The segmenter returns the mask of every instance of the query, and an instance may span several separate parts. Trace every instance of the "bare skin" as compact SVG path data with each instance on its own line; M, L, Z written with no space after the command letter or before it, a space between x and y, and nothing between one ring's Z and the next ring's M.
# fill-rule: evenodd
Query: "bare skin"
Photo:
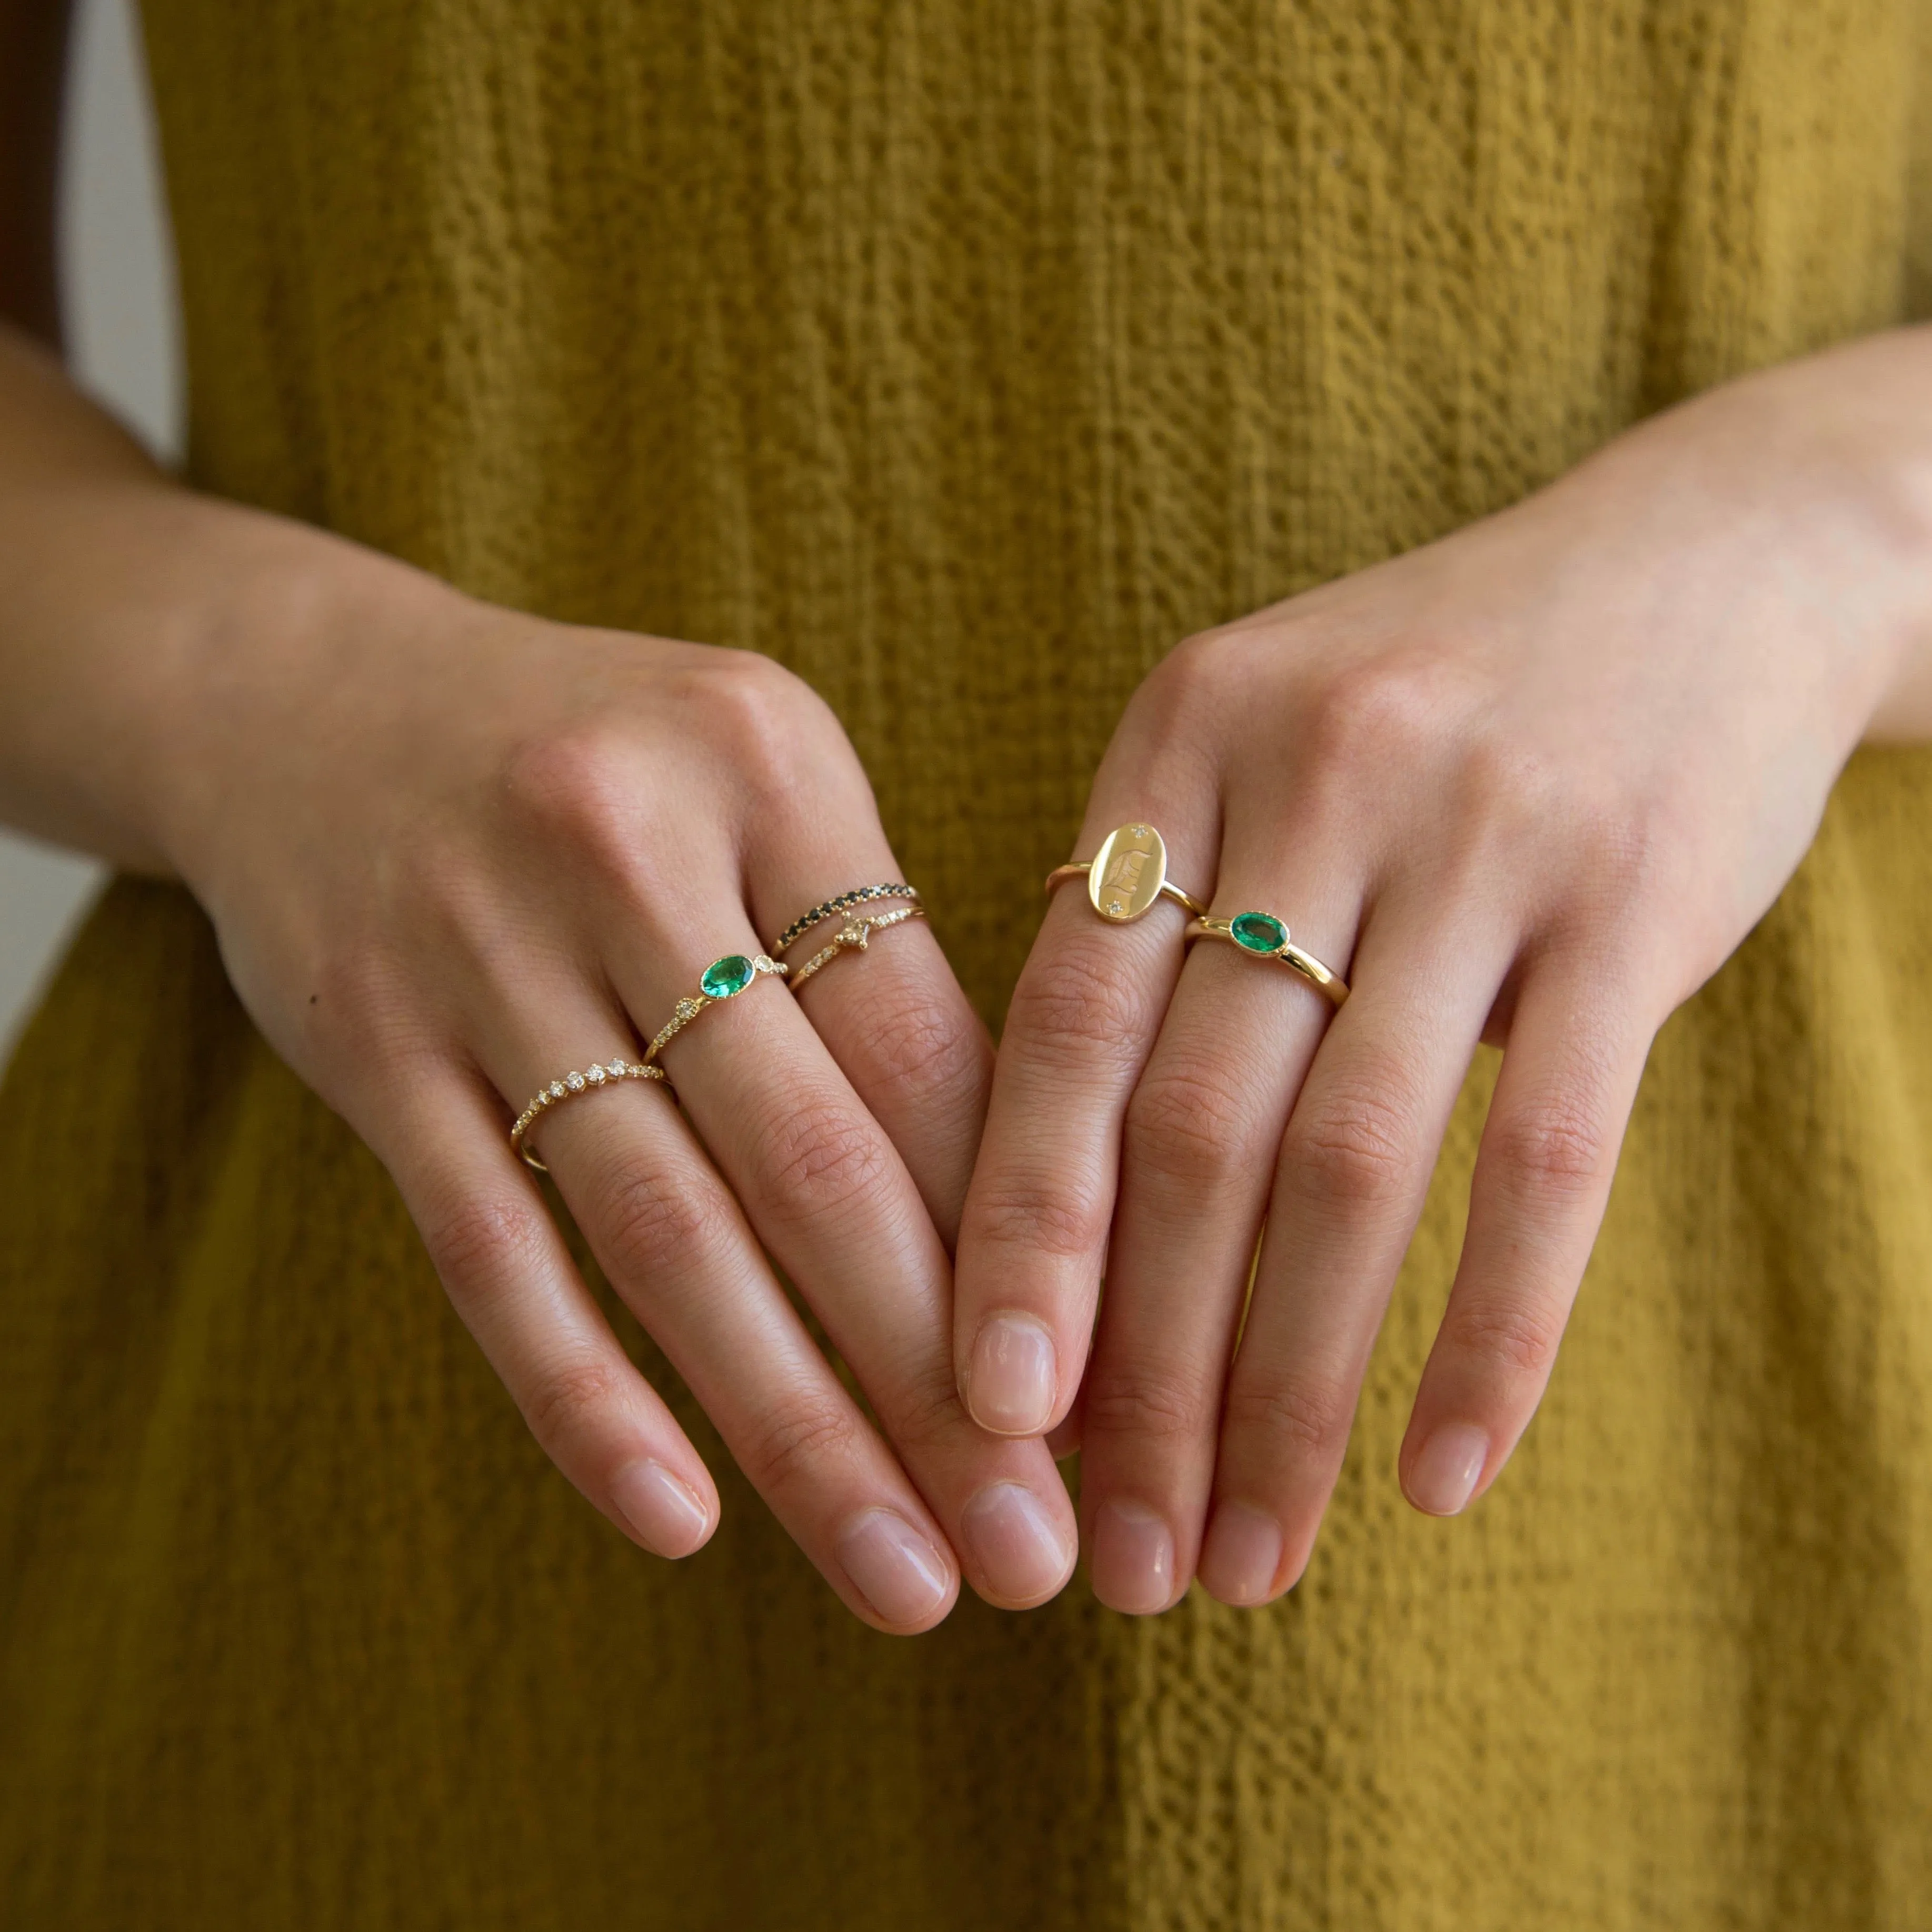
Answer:
M1341 1462L1367 1356L1478 1039L1506 1050L1477 1166L1462 1258L1400 1456L1401 1480L1418 1508L1453 1514L1496 1479L1538 1402L1601 1216L1640 1073L1657 1028L1741 943L1804 855L1841 765L1860 741L1932 736L1932 331L1873 338L1718 390L1628 434L1550 489L1448 539L1182 644L1136 694L1099 773L1077 853L1126 820L1151 820L1167 836L1172 875L1220 915L1270 910L1354 987L1340 1013L1288 970L1208 941L1184 956L1184 913L1164 904L1130 927L1103 925L1076 888L1060 892L1017 987L958 1248L956 1340L962 1390L987 1426L1082 1442L1082 1515L1098 1594L1122 1610L1163 1610L1195 1576L1228 1604L1267 1602L1301 1575ZM1244 1289L1266 1214L1251 1313L1235 1352Z
M931 1628L966 1581L999 1604L1042 1601L1070 1574L1076 1525L1041 1435L1068 1423L1085 1376L1083 1507L1100 1594L1121 1609L1163 1608L1196 1574L1228 1602L1263 1602L1300 1574L1342 1449L1364 1358L1474 1041L1506 1045L1462 1273L1402 1458L1411 1496L1446 1510L1493 1480L1536 1402L1599 1216L1636 1073L1655 1024L1732 950L1798 861L1840 764L1860 738L1932 730L1932 344L1904 332L1737 386L1644 428L1532 502L1432 548L1180 646L1127 708L1077 849L1133 817L1168 832L1175 876L1227 912L1275 909L1358 989L1334 1025L1305 985L1210 944L1185 962L1174 909L1120 931L1063 893L1018 988L982 1148L992 1051L926 928L904 927L794 995L761 982L666 1048L680 1098L629 1084L547 1118L538 1146L610 1277L681 1371L778 1515L855 1612L883 1630ZM719 1503L700 1458L604 1324L504 1129L540 1081L638 1047L714 956L757 948L806 905L846 886L900 876L852 748L809 691L756 656L550 623L487 606L356 545L182 490L68 385L56 364L48 199L62 10L54 0L0 0L1 128L0 586L0 818L189 886L211 914L238 993L271 1042L388 1164L457 1306L560 1468L642 1547L680 1556L712 1533ZM784 1297L766 1254L797 1284L865 1387L878 1429L849 1400ZM1230 1361L1241 1282L1271 1198L1252 1326ZM987 1347L989 1322L1018 1315L1016 1346ZM1106 1321L1092 1328L1111 1234Z
M179 488L74 389L21 328L0 327L0 815L31 831L187 884L212 916L236 990L271 1042L386 1162L454 1301L554 1460L597 1508L646 1550L681 1557L712 1535L721 1506L703 1461L604 1321L506 1128L540 1084L618 1055L633 1059L713 958L758 952L807 907L850 886L902 878L852 747L826 706L790 674L755 654L547 622L481 604L383 556ZM950 1368L950 1250L982 1118L992 1046L926 926L910 923L791 992L765 978L666 1046L667 1088L625 1082L547 1115L533 1138L606 1274L691 1386L752 1482L850 1609L881 1630L916 1631L944 1618L964 1576L992 1602L1018 1607L1059 1590L1076 1552L1072 1508L1045 1445L990 1438L966 1418ZM21 218L0 287L15 321L44 333L52 313L44 219ZM773 1262L799 1288L865 1389L878 1428L843 1387L781 1287ZM50 41L49 10L15 1L0 16L0 51ZM45 188L50 170L20 164L6 194Z

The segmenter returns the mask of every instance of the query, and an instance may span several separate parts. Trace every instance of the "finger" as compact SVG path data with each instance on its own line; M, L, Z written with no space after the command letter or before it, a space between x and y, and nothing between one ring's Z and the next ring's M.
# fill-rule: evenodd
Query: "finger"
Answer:
M835 955L796 988L800 1006L866 1107L896 1148L949 1253L956 1245L960 1215L983 1124L993 1059L991 1039L952 974L932 930L922 918L910 918ZM874 884L902 883L904 876L864 801L865 824L854 824L862 807L855 802L844 825L801 818L764 844L752 869L749 906L760 930L781 933L808 910L841 894ZM907 910L907 900L867 901L816 924L788 946L783 956L796 974L859 920Z
M608 1277L690 1387L747 1476L806 1553L856 1614L884 1630L929 1628L946 1613L957 1592L957 1577L945 1535L911 1482L820 1352L765 1260L750 1228L662 1084L625 1081L555 1108L540 1121L541 1154ZM521 1012L548 1016L540 1031L598 1043L620 1036L615 1017L534 992ZM520 1051L526 1066L556 1067L561 1048L554 1040ZM500 1036L515 1039L520 1022L508 1017Z
M1230 1604L1258 1604L1288 1587L1303 1570L1344 1453L1370 1350L1421 1207L1441 1137L1509 958L1504 922L1485 912L1448 915L1412 894L1406 902L1383 902L1370 912L1353 968L1352 991L1318 1048L1283 1136L1247 1323L1228 1378L1210 1520L1198 1568L1204 1586Z
M864 1106L789 994L762 980L703 1012L664 1048L662 1058L693 1124L737 1196L757 1236L818 1318L961 1557L975 1590L1004 1606L1024 1607L1056 1593L1071 1574L1078 1542L1067 1493L1042 1444L994 1441L970 1424L954 1387L950 1355L950 1264L919 1192L892 1141ZM664 1011L664 992L628 961L613 969L620 992L640 1012ZM727 914L683 922L686 931L736 932ZM667 934L662 958L688 938Z
M1065 1460L1080 1452L1082 1438L1082 1403L1078 1391L1060 1421L1042 1438L1055 1462Z
M1064 1418L1078 1387L1090 1338L1114 1204L1123 1119L1184 964L1184 910L1164 898L1130 925L1102 920L1076 880L1058 891L1015 992L996 1065L987 1124L961 1228L953 1347L958 1383L972 1414L984 1429L1009 1436L1043 1433ZM1090 854L1114 825L1151 822L1166 836L1171 878L1198 898L1208 891L1218 816L1210 775L1199 766L1178 765L1136 780L1102 778L1078 850Z
M1194 945L1156 1045L1129 1107L1107 1288L1084 1385L1082 1510L1095 1593L1115 1610L1143 1613L1165 1610L1184 1592L1194 1568L1216 1458L1222 1400L1276 1158L1292 1104L1334 1011L1325 998L1289 969L1210 941ZM1294 908L1297 939L1340 970L1347 966L1358 912L1353 864L1313 840L1297 854L1290 884L1265 902Z
M1418 1508L1433 1514L1454 1514L1496 1479L1540 1401L1607 1201L1619 1147L1654 1029L1638 1019L1639 1004L1600 956L1570 954L1530 971L1522 983L1473 1177L1468 1228L1447 1311L1421 1381L1400 1463L1405 1491Z
M646 1549L666 1557L686 1556L707 1541L720 1516L720 1503L708 1471L668 1407L631 1361L583 1281L527 1171L509 1156L494 1096L454 1076L404 1096L388 1163L452 1301L552 1461L596 1507Z

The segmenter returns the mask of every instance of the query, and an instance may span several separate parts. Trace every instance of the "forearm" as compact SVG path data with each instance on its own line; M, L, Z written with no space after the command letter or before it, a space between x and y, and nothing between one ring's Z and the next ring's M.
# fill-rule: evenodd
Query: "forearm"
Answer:
M202 790L217 782L218 740L232 713L223 698L238 679L257 679L305 638L358 638L372 610L393 625L398 610L452 594L405 566L310 528L194 494L170 479L22 333L0 323L0 819L138 870L178 870L179 825L220 808ZM1700 456L1689 477L1673 459L1675 487L1737 495L1739 524L1762 532L1768 564L1784 556L1786 533L1821 559L1829 608L1882 639L1864 661L1856 701L1867 740L1932 740L1932 328L1874 337L1717 390L1612 445L1600 464L1666 437L1685 439Z
M194 493L167 477L112 420L78 394L53 361L19 332L0 324L0 820L136 869L166 873L179 870L181 826L220 806L204 790L217 782L218 738L229 722L228 689L308 637L349 634L366 609L424 595L430 581L400 564L304 526Z
M1838 457L1846 474L1862 474L1870 480L1880 536L1881 594L1894 628L1897 653L1892 676L1865 725L1866 742L1932 742L1932 327L1922 326L1868 339L1840 352L1846 378L1844 440Z

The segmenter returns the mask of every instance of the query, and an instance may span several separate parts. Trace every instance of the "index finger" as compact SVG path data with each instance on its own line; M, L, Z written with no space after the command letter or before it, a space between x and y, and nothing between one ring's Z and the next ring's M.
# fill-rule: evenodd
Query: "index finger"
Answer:
M1205 904L1212 851L1201 827L1213 824L1212 809L1175 799L1162 809L1174 842L1159 834L1160 820L1121 814L1120 833L1088 845L1104 860L1138 852L1142 862L1103 871L1094 898L1080 879L1061 884L1016 991L995 1068L987 1126L962 1219L956 1274L954 1352L961 1394L976 1422L1000 1435L1040 1434L1064 1418L1078 1385L1092 1331L1116 1193L1124 1114L1182 968L1186 908L1172 896L1148 889L1156 868L1174 889Z

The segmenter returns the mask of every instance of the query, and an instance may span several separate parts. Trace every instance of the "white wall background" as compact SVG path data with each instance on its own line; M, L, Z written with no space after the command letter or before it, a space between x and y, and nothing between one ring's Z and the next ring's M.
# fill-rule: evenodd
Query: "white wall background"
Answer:
M178 339L172 264L141 52L130 0L79 0L68 110L62 226L62 275L70 361L82 382L164 457L178 452L182 426ZM98 887L101 870L91 862L0 832L0 1060L3 1060L74 922Z

